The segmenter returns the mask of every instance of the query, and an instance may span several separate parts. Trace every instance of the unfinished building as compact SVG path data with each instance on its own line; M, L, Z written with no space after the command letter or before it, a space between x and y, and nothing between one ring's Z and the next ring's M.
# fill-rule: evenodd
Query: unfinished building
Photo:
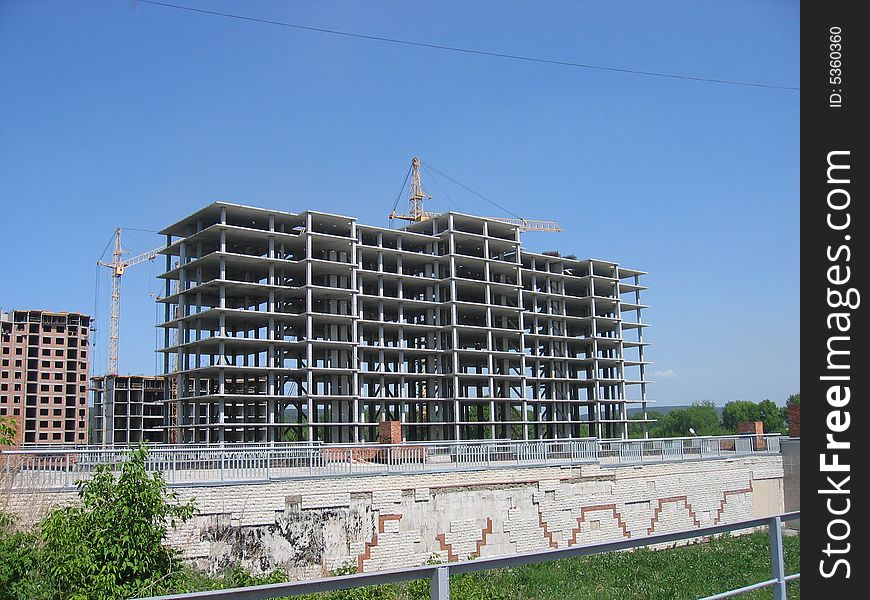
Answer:
M494 219L446 212L396 230L360 224L355 218L312 211L293 213L216 202L166 228L166 257L163 348L170 441L208 442L314 440L329 442L374 441L380 420L400 420L405 440L604 438L628 437L628 406L640 406L645 429L646 389L640 277L645 273L608 261L528 252L522 248L520 228Z
M91 378L94 419L94 428L93 443L107 446L122 445L120 446L137 445L142 442L159 443L164 442L164 379L160 376L128 375L105 375Z
M0 313L0 417L11 419L15 422L17 433L16 445L47 444L87 444L87 381L89 369L89 339L91 316L77 313L36 310L15 310Z

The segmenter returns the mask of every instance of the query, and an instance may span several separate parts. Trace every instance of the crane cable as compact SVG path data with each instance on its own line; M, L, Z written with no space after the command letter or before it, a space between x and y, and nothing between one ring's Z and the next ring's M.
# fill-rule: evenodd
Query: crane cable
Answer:
M482 194L474 190L441 171L429 163L421 161L421 164L442 176L471 193L475 195L504 211L521 220L525 220L520 216L509 209L494 201L488 198Z
M457 210L457 211L462 212L462 210L456 202L452 198L445 188L439 183L437 179L431 171L425 165L421 165L426 172L430 179L435 185L444 195L447 199Z
M400 199L401 201L402 194L408 181L412 168L410 165L405 176L401 187L397 195L396 199L392 208L391 214L395 212L398 206Z

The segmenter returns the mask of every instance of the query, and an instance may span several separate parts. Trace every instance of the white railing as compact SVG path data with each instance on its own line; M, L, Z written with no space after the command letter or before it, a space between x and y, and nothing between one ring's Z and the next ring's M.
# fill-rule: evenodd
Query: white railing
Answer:
M162 473L168 484L208 483L213 484L302 478L446 471L592 463L605 465L634 464L720 458L759 453L776 454L781 450L777 435L750 436L701 437L631 440L609 440L587 439L516 441L505 440L391 444L271 444L162 446L155 445L148 448L147 467L149 471ZM0 450L0 480L7 489L66 489L74 487L76 481L88 479L99 467L118 471L129 456L129 448L75 447Z

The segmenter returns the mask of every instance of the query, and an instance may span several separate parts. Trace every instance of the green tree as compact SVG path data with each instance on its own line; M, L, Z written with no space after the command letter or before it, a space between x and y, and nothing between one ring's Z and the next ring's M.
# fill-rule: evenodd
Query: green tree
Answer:
M38 564L38 549L36 535L31 532L14 531L15 518L8 513L0 512L0 600L13 600L35 597L34 579L30 576Z
M666 414L651 428L651 437L680 437L691 436L690 428L698 436L711 435L720 435L722 431L715 405L712 401L695 402L685 409L675 409Z
M785 433L787 428L786 424L786 420L783 409L777 406L774 402L769 399L765 399L758 403L759 420L764 421L764 431L767 433Z
M787 405L800 405L800 393L796 393L798 394L793 394L788 397L787 401Z
M726 403L723 410L722 417L722 425L723 429L730 433L737 433L740 422L761 420L758 405L753 402L744 400L739 400Z
M147 451L144 446L131 452L118 477L107 467L100 466L91 481L77 482L81 504L54 510L41 524L42 547L40 569L51 598L88 599L104 600L135 597L150 583L168 575L177 560L173 551L162 544L169 528L192 517L194 509L193 501L179 505L175 492L168 492L160 473L150 474L145 467Z
M14 420L6 418L0 418L0 447L13 445L17 431L16 423Z
M635 439L643 438L643 425L640 423L629 423L629 437ZM663 413L656 411L648 411L647 415L649 419L659 422L664 418ZM654 437L654 431L658 423L649 423L648 425L650 436ZM631 421L641 420L643 417L643 413L639 412L630 417Z

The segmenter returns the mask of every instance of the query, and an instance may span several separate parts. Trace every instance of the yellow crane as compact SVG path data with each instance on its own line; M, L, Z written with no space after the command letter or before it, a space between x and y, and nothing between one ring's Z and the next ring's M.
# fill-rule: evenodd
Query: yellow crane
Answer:
M97 265L109 268L112 277L109 346L107 375L116 375L118 370L118 364L120 324L120 296L121 292L120 281L122 276L128 268L147 261L153 261L163 247L156 248L129 258L123 258L124 250L121 243L121 227L115 229L113 254L111 262L97 261Z
M421 162L418 157L413 157L411 165L411 179L409 195L410 214L397 214L395 210L391 211L389 215L390 220L397 219L406 220L410 222L418 222L430 219L438 214L425 211L424 206L424 200L433 198L423 188L420 173ZM557 222L550 220L496 217L485 217L489 219L517 226L522 231L535 231L560 232L564 230Z

